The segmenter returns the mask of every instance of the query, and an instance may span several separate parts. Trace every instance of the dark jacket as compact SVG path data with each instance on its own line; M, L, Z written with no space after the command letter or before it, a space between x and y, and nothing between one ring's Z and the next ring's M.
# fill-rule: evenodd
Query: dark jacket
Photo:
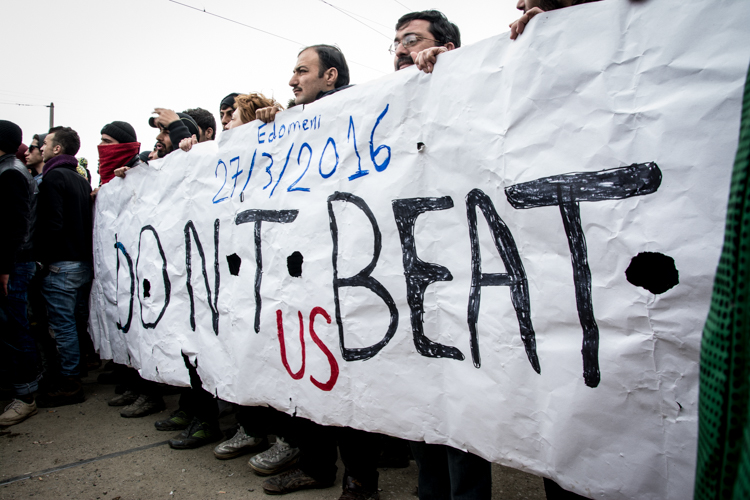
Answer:
M74 157L61 154L66 158L54 157L45 166L44 181L40 186L36 245L38 258L44 264L62 261L92 262L92 236L93 224L90 195L91 188L87 181L76 171L77 163ZM47 171L47 166L54 161L54 167Z
M349 88L353 86L353 84L349 84L349 85L342 86L328 91L320 91L317 95L315 101L316 101L322 98L338 92Z
M15 262L25 262L34 261L33 248L33 239L35 227L38 186L24 165L12 153L0 157L0 242L0 274L9 274Z

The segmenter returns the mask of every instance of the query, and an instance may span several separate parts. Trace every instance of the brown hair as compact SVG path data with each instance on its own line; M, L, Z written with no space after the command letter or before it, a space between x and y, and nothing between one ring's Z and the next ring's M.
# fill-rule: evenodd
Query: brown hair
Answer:
M283 106L274 100L266 97L260 93L251 93L247 94L240 94L235 97L235 101L234 108L240 110L240 118L243 124L256 120L256 111L261 108L270 107L275 107L280 111L284 109Z

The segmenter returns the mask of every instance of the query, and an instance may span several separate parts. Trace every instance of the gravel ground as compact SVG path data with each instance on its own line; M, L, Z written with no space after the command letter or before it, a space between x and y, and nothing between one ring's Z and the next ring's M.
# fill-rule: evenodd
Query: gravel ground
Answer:
M82 404L50 409L39 409L39 413L21 424L0 431L0 499L38 498L45 499L58 499L62 498L102 500L151 499L268 499L261 488L262 478L253 474L247 464L248 456L226 461L215 460L211 445L193 450L173 450L165 443L174 433L156 431L152 423L177 408L178 395L165 396L167 410L155 415L137 419L126 419L119 416L119 409L107 406L106 402L114 396L114 386L96 384L97 370L83 380L87 398ZM545 496L541 478L495 464L493 468L493 498L543 500ZM413 460L406 469L380 469L381 500L416 499L417 467ZM293 493L291 499L336 499L340 496L343 467L339 461L338 481L332 488ZM233 414L221 419L222 428L229 428L236 422ZM0 401L4 408L9 401Z

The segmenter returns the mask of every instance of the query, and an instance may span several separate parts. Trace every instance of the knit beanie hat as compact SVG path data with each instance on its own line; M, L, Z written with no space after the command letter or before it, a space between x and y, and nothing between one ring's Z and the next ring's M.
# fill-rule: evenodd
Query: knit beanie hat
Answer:
M25 154L28 149L28 148L25 144L21 143L16 152L16 158L20 161L25 165L26 165L26 159Z
M16 124L6 120L0 120L0 149L6 154L15 154L22 142L22 129Z
M137 138L135 130L129 123L122 121L113 121L113 122L104 126L100 133L108 135L115 139L120 143L128 143L137 142Z
M43 134L35 134L32 138L37 140L37 147L41 148L42 145L44 145L44 141L46 137L49 134L45 133L41 133Z
M240 94L236 93L232 93L228 95L223 99L222 100L220 106L220 111L227 107L229 108L233 108L235 103L235 98Z

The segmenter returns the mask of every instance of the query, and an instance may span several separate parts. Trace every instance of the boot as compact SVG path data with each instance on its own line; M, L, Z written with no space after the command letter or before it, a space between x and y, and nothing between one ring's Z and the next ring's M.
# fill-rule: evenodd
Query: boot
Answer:
M82 403L85 399L85 397L80 378L76 377L65 377L56 388L44 394L40 395L37 399L37 406L43 408L56 407Z

